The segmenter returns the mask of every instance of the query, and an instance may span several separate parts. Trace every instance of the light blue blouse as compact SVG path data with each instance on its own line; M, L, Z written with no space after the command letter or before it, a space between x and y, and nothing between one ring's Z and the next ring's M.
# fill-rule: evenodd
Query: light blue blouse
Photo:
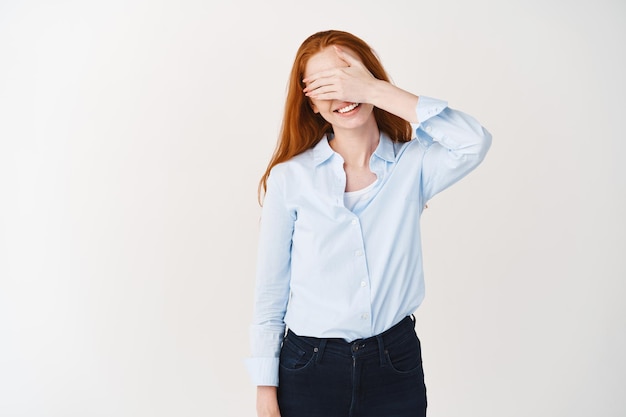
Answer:
M344 207L345 176L342 157L333 151L326 136L314 147L273 168L268 179L260 226L254 313L251 328L251 356L246 362L253 384L278 386L278 358L286 326L300 336L343 338L348 341L369 337L383 332L417 309L425 296L420 231L420 217L424 206L433 196L463 178L483 160L491 144L491 135L471 116L448 107L446 102L421 95L416 109L419 123L413 125L416 139L406 143L395 143L383 132L370 161L370 168L378 178L368 197L351 210Z

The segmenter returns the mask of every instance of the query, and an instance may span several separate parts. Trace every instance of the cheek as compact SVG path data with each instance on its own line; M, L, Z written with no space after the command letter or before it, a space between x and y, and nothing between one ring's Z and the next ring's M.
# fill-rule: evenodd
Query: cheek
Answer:
M324 108L324 102L321 100L308 99L311 107L315 113L320 113Z

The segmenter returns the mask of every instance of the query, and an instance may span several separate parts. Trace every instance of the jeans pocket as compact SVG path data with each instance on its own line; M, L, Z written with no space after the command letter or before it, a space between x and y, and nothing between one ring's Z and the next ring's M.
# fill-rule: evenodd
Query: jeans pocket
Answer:
M279 362L281 368L290 371L296 371L301 370L309 366L315 355L314 347L303 347L293 342L288 336L284 340L280 353Z
M422 366L421 349L420 342L416 335L412 335L400 343L397 343L385 349L385 354L388 366L396 373L405 374L421 371Z

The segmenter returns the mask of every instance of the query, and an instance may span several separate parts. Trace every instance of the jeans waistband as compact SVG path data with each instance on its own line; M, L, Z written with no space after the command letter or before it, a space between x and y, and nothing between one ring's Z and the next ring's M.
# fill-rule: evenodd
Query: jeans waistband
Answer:
M304 343L314 348L314 352L319 352L320 358L324 350L331 349L336 352L342 354L365 356L369 354L378 353L382 355L386 346L390 346L403 340L409 335L414 334L415 320L413 315L406 317L389 329L377 335L348 342L340 338L320 338L305 336L300 336L288 329L286 337L296 342Z

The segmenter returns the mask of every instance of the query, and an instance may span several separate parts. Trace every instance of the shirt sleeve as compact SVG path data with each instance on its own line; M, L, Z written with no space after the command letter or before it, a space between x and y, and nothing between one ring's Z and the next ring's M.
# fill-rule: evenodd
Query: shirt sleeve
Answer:
M492 136L476 119L465 113L448 107L447 102L424 96L420 96L416 110L418 118L418 123L412 124L416 134L416 138L426 150L422 166L422 187L423 201L427 201L437 194L461 179L479 165L487 154L492 142Z
M295 214L287 208L284 196L284 176L279 170L280 166L275 166L269 177L261 215L253 319L250 327L251 355L246 361L246 366L254 385L278 386L279 354L285 331L284 319L290 291L290 273L291 245L295 218Z

